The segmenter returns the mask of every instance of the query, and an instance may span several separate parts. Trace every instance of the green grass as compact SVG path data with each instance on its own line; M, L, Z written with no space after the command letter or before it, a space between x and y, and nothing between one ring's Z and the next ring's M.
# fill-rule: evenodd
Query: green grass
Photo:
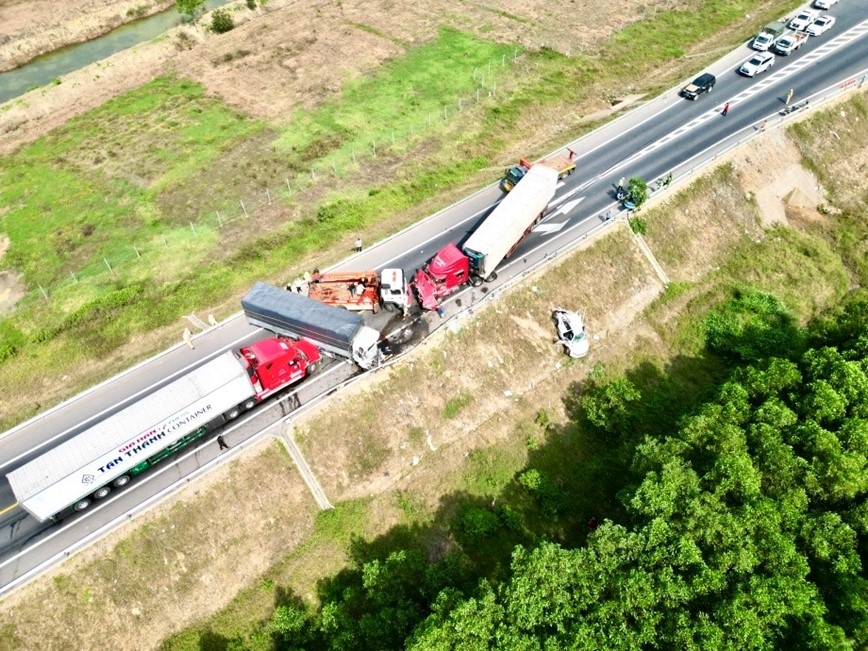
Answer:
M348 83L338 100L326 104L315 111L298 111L290 119L287 127L275 143L277 148L288 153L293 161L302 168L316 161L319 167L326 167L336 160L343 163L355 152L360 155L371 150L372 143L377 143L381 149L408 150L412 141L410 134L430 134L433 128L444 122L444 105L447 118L458 110L458 99L463 97L466 104L479 86L482 74L491 79L488 64L493 60L494 81L504 74L503 57L511 58L516 48L480 40L467 33L443 28L435 40L383 65L373 76ZM399 134L400 140L392 147L392 132Z
M451 419L455 417L472 402L472 396L465 393L448 399L444 406L443 413L443 417L447 419Z

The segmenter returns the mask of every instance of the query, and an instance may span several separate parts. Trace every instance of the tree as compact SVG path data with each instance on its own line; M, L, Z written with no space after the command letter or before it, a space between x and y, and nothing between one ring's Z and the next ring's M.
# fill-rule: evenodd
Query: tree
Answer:
M640 399L640 393L628 379L622 377L614 378L606 378L603 370L598 368L593 371L582 394L581 401L581 409L587 421L600 430L612 434L617 434L629 423L631 412L631 405Z
M176 7L180 15L186 20L194 22L201 16L204 11L205 4L205 0L176 0Z
M642 177L631 177L628 183L628 190L630 198L635 205L637 209L643 205L647 201L648 195L648 190L647 183Z

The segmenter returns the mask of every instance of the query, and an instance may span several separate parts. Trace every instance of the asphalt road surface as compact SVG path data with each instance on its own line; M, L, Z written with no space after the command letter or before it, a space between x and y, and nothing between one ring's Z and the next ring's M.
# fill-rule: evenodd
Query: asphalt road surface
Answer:
M846 0L828 11L838 19L834 29L813 39L790 57L777 57L774 68L754 78L741 77L735 70L753 53L745 44L708 68L719 78L713 93L693 102L679 98L675 88L568 146L577 153L577 172L563 180L547 217L499 269L494 289L538 262L601 227L601 216L618 211L613 192L619 178L637 176L655 181L671 171L677 181L734 144L751 136L765 120L769 129L775 125L789 90L793 89L792 105L822 95L835 86L860 86L868 66L868 0ZM53 526L40 525L16 505L5 473L149 393L226 350L268 336L238 315L196 336L194 350L182 343L5 433L0 438L0 576L0 592L87 539L98 536L115 521L172 490L220 456L213 438L137 479L128 488L82 514ZM494 184L392 237L341 262L336 270L400 267L410 274L450 241L460 244L503 196ZM358 373L349 363L333 361L285 398L262 405L223 433L234 449L277 424L296 408L321 399ZM480 288L470 298L469 290L451 298L451 303L481 299ZM437 319L429 314L423 328L439 326ZM726 102L731 105L726 117L720 111Z

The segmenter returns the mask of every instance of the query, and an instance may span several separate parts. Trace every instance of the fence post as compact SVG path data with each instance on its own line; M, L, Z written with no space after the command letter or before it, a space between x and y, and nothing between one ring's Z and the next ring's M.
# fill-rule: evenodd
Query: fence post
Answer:
M356 162L356 158L354 148L351 148L351 158L354 165Z
M73 280L73 281L77 283L78 281L77 277L76 277L75 273L71 272L70 274Z
M196 234L196 230L194 225L191 221L190 223L190 226L192 231L194 235Z
M45 289L43 288L41 284L39 284L39 288L45 300L48 301L49 299L49 297Z
M266 186L265 190L266 192L268 205L271 205L272 202L269 190L267 186Z
M285 182L288 190L291 195L291 191L292 193L290 183L287 176L285 177Z
M108 260L104 257L103 258L104 262L107 267L109 271L109 272L113 273L113 270Z
M246 210L243 200L240 200L240 206L243 212L245 217L249 219L249 215Z
M220 215L219 210L217 211L215 211L218 221L220 227L221 227L222 229L223 225L222 219Z
M138 259L142 258L141 257L140 253L137 247L138 246L133 245L134 250Z
M165 235L161 235L162 240L165 246L168 247L168 243L166 238Z
M312 181L314 181L316 180L315 173L313 169L314 168L310 168L310 176Z

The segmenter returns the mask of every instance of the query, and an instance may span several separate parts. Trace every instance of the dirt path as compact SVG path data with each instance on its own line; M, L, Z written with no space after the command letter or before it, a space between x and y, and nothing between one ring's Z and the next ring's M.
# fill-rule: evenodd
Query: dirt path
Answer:
M121 25L174 6L173 0L63 0L0 0L0 72L16 68L38 56L65 46L86 41L106 33Z

